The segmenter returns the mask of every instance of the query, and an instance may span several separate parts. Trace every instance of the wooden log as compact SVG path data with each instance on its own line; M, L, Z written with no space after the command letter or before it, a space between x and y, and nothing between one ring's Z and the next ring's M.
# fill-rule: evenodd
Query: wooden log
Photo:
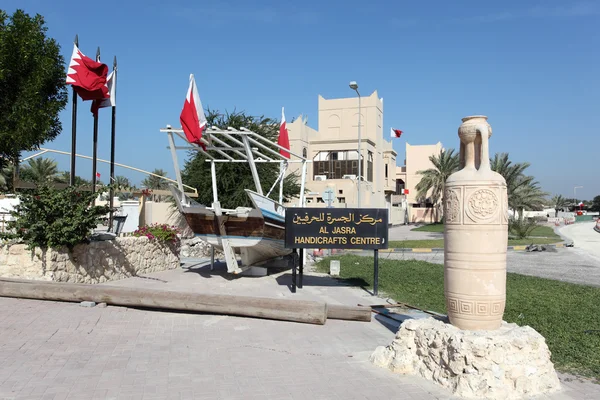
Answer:
M371 308L369 307L351 306L328 304L327 311L327 317L330 319L351 320L355 321L370 322L371 320Z
M7 297L74 302L90 301L122 306L188 311L289 321L323 325L327 318L327 304L313 301L290 300L215 294L203 294L110 286L23 280L0 278L0 297Z

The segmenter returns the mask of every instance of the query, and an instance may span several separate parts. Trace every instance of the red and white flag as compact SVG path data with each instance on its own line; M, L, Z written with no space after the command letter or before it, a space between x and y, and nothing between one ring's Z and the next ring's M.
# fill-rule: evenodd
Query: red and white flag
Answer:
M286 126L286 122L284 113L284 109L282 106L282 117L279 134L278 139L278 145L283 147L288 150L280 149L279 152L282 156L289 159L290 158L289 149L290 149L289 138L288 132Z
M92 100L109 98L109 90L107 85L108 65L95 61L81 53L75 43L67 74L66 84L72 84L76 92L83 100Z
M391 128L391 138L400 138L403 131L402 131L398 129Z
M190 82L183 108L179 118L184 132L188 141L200 146L206 151L206 145L201 141L202 133L206 126L207 122L202 106L193 74L190 74Z
M109 91L109 98L102 99L93 101L91 107L91 111L95 117L96 116L99 108L109 107L116 106L116 72L114 69L108 76L107 86Z

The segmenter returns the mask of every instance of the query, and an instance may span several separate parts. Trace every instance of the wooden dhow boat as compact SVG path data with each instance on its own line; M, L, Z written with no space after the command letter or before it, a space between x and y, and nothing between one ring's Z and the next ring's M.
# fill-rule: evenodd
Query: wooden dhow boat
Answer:
M304 191L306 172L306 159L247 129L237 130L230 128L226 130L211 128L206 130L206 138L201 139L207 146L205 150L198 146L176 147L174 141L176 136L187 141L182 131L168 127L160 130L168 134L173 159L177 177L178 188L171 186L171 190L180 211L189 226L196 236L224 254L228 272L236 274L254 266L267 266L266 261L289 255L293 250L284 247L285 231L285 216L286 208L282 203L283 180L288 162L302 162L300 205L304 203ZM245 189L254 207L238 207L234 209L225 209L220 207L217 190L217 180L215 162L245 162L249 164L255 185L255 190ZM211 166L213 197L213 202L211 206L202 205L185 196L176 151L181 149L192 149L204 153ZM259 162L275 162L280 164L280 174L268 194L263 194L256 166ZM269 195L279 183L279 201L272 200ZM289 159L278 152L278 148L283 149L296 159ZM211 154L219 154L225 158L216 158ZM234 148L229 143L241 146Z

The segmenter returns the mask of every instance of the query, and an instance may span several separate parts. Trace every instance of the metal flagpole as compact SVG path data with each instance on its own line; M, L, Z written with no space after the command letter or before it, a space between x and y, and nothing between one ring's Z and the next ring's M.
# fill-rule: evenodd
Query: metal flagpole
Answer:
M72 120L72 143L71 158L70 181L70 186L74 186L75 182L75 167L76 155L75 157L76 151L76 135L77 113L77 94L73 85L72 92L73 97ZM78 35L76 35L74 42L76 46L79 46L78 41Z
M99 110L97 110L94 116L93 133L93 151L92 174L92 193L95 193L96 185L96 179L97 157L97 153L98 131L98 116ZM100 49L98 46L96 56L96 61L100 63ZM95 197L92 204L95 205ZM95 102L99 100L93 100Z
M116 101L117 59L115 55L113 62L113 80L112 89L114 92L114 96L115 102L112 106L112 112L111 135L111 147L110 170L110 183L111 185L109 195L110 196L109 203L110 207L109 222L109 226L112 230L113 219L114 193L113 185L115 181L114 171L115 167L115 144L116 122Z

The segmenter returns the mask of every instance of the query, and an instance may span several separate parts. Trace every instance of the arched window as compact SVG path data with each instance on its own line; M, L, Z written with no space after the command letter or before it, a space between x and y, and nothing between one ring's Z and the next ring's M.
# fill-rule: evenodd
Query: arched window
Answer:
M308 148L304 147L302 153L303 158L306 158L307 156L307 149Z

